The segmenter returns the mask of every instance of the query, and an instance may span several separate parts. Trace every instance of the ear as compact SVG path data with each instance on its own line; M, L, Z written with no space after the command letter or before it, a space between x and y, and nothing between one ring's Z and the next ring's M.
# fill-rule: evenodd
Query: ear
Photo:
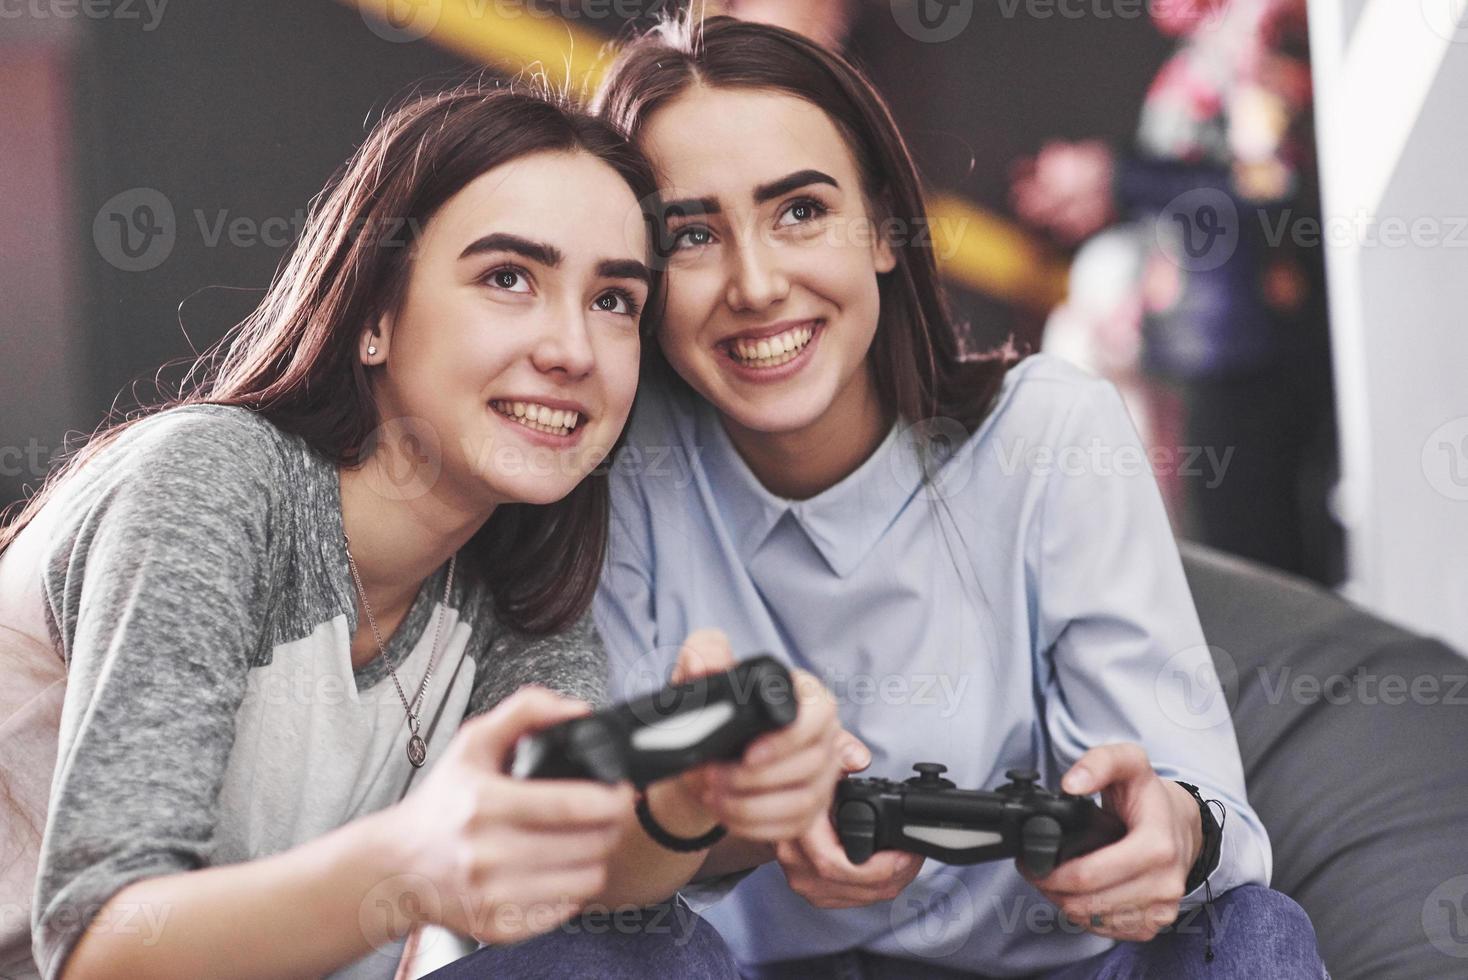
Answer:
M875 213L879 216L877 221L878 235L876 235L873 254L875 271L879 274L890 273L895 267L897 263L894 249L884 229L890 225L885 216L892 215L893 209L889 192L883 189L875 203Z
M383 313L379 317L375 328L364 330L359 339L359 360L364 364L370 366L383 363L386 359L393 326L393 319L391 313Z
M891 272L895 267L897 262L894 250L885 236L880 236L876 242L874 248L874 268L878 274L885 274Z

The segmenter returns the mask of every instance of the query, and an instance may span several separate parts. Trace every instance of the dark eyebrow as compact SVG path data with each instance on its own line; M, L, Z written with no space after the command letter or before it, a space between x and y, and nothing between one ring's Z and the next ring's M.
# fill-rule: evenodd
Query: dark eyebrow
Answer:
M798 188L817 183L826 184L839 189L840 185L834 178L823 172L812 169L805 169L768 183L756 187L753 195L756 203L763 203L783 195Z
M721 206L713 196L694 199L686 199L668 202L663 205L662 216L664 220L671 217L678 217L701 216L721 213Z
M798 188L818 183L841 189L838 181L826 173L812 169L805 169L768 183L756 186L753 196L755 203L764 203ZM714 197L680 199L665 203L663 207L664 220L670 217L704 216L721 213L721 206Z
M504 233L494 233L480 238L465 248L459 256L460 260L488 252L505 251L521 255L533 261L552 268L558 267L563 261L563 253L555 246ZM648 285L651 281L651 272L644 263L631 259L606 259L597 264L596 272L599 277L638 280Z
M514 235L503 233L494 233L480 238L466 247L459 256L460 260L487 252L504 251L514 253L541 264L553 268L559 266L563 258L561 251L552 245L533 241Z
M598 264L596 271L599 277L608 278L631 279L640 281L645 284L650 284L651 278L650 271L646 265L639 261L628 259L619 260L604 260Z

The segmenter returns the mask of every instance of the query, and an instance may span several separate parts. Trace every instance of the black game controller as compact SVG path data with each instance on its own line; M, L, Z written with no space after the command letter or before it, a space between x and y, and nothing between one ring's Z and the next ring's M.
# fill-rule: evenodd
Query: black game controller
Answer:
M914 767L920 775L901 782L882 779L848 778L838 784L832 812L838 836L851 863L864 864L877 850L896 849L931 857L955 866L1018 857L1029 872L1044 877L1058 864L1119 840L1127 831L1121 820L1084 797L1052 793L1038 783L1038 772L1011 768L1005 775L1012 781L992 792L961 790L941 775L947 767L936 763L918 763Z
M789 670L773 657L762 655L741 662L727 672L705 676L522 737L517 744L511 775L522 778L593 779L608 783L628 780L639 787L683 772L706 761L737 758L754 737L785 726L795 719L798 707Z

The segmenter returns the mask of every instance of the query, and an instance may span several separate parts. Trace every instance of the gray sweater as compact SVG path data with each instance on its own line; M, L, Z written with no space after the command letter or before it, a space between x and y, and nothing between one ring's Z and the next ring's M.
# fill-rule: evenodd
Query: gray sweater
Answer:
M355 671L349 658L358 605L343 543L340 485L335 465L258 414L230 406L188 406L167 410L140 422L71 479L0 560L0 582L39 581L33 610L9 608L11 634L48 642L65 664L66 684L31 915L32 950L40 976L53 979L102 904L136 879L261 858L292 847L401 799L416 774L406 759L405 712L382 657ZM466 716L482 712L530 681L597 703L604 701L606 660L589 617L563 635L533 639L497 624L490 595L472 585L461 560L448 609L442 601L447 564L427 580L385 650L407 692L417 691L431 656L435 613L443 616L439 658L421 709L431 767ZM340 976L391 978L398 952L390 946L341 971ZM121 910L111 924L155 936L166 927L166 910ZM48 637L33 635L42 621Z

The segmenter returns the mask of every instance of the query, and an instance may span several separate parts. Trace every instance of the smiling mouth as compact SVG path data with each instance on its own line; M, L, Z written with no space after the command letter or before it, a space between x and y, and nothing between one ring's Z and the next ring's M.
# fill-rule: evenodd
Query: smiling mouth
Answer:
M769 337L764 337L757 340L738 338L723 342L721 346L732 360L744 367L758 369L778 367L795 359L810 343L824 321L816 320Z
M584 420L580 413L570 410L554 409L531 402L492 400L489 404L494 411L509 419L535 431L555 436L568 436L584 424Z

